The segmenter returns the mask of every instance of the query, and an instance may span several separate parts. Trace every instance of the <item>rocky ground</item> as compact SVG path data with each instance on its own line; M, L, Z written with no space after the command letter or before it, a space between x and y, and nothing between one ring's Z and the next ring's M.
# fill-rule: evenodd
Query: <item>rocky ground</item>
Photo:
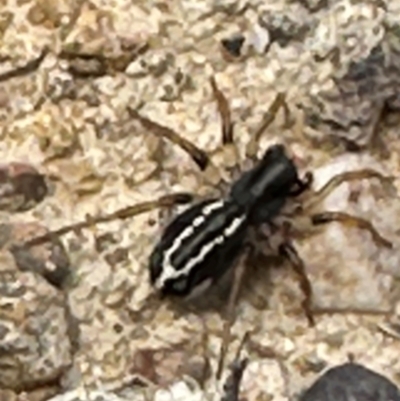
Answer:
M294 399L327 367L346 362L350 357L399 383L400 241L399 169L400 1L370 0L239 0L132 1L126 0L3 0L0 11L0 159L0 400L220 400L228 368L220 381L215 378L226 304L218 289L211 291L209 305L187 305L156 301L148 279L147 259L162 229L160 211L152 210L129 219L115 220L71 232L40 245L24 247L22 242L51 230L178 191L212 195L216 191L186 152L133 118L131 110L172 129L210 154L221 147L221 121L210 83L212 75L231 105L240 160L244 162L246 145L278 93L285 93L287 107L280 110L259 143L259 155L271 143L283 142L296 154L302 171L313 170L317 189L337 173L368 167L395 177L390 188L375 179L344 184L325 200L320 209L345 211L370 220L393 247L379 246L366 231L334 223L296 239L295 245L304 261L313 286L316 327L309 327L301 308L302 294L292 269L283 263L260 269L250 266L238 304L227 363L231 362L246 331L252 333L243 350L250 360L242 378L241 394L249 401ZM230 157L213 158L219 168L237 162Z

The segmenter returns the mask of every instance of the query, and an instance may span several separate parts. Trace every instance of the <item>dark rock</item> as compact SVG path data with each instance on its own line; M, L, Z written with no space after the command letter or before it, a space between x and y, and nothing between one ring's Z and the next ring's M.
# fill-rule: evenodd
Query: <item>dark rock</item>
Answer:
M356 363L347 363L330 369L324 374L308 389L300 396L299 401L400 401L400 391L393 383L383 376Z

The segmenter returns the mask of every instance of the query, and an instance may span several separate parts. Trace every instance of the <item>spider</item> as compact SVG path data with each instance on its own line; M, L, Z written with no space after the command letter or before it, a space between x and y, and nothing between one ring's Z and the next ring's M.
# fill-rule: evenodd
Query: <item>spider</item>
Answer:
M305 266L291 241L293 236L308 227L317 226L331 222L337 222L369 231L376 244L389 248L393 245L380 235L370 222L343 212L319 211L318 206L335 188L347 181L375 178L384 183L393 180L370 168L338 174L317 191L312 190L312 173L308 172L300 179L294 159L283 144L270 146L259 159L257 155L259 138L274 119L281 106L288 112L284 94L277 95L246 147L246 157L243 163L239 162L238 148L235 143L232 118L228 101L212 76L210 83L221 119L221 151L225 160L235 161L225 169L227 174L222 175L212 162L213 155L208 154L172 130L143 116L136 110L128 108L130 116L148 130L161 137L167 139L187 152L219 192L219 196L200 199L172 219L165 228L149 259L150 281L162 295L193 297L201 294L229 271L234 269L235 275L228 303L229 316L235 303L244 271L245 260L253 254L275 253L287 259L298 276L304 296L302 306L310 326L315 324L312 309L312 287L305 271ZM118 210L111 214L95 217L64 227L28 241L25 245L34 245L74 230L78 230L102 222L127 218L157 208L173 209L177 204L190 204L196 197L189 193L175 193L157 199Z
M334 221L368 230L377 244L386 247L391 247L391 243L382 237L370 222L343 212L316 212L317 206L337 187L347 181L376 178L384 182L392 179L370 169L347 172L334 177L317 192L311 190L312 172L306 172L304 179L300 179L294 161L287 154L287 149L282 145L273 145L267 149L261 159L257 158L257 145L262 134L273 120L280 107L287 107L283 94L278 94L246 147L246 159L242 166L238 161L238 150L234 142L233 125L228 101L212 76L210 82L222 122L222 150L225 154L224 160L235 158L235 163L227 167L228 177L219 176L208 155L172 130L146 118L134 110L130 110L131 117L139 121L145 128L168 139L188 152L205 176L217 177L213 184L220 193L220 197L202 199L177 216L165 229L150 258L150 270L151 282L164 295L176 295L193 297L203 293L205 289L217 281L234 265L242 265L247 255L253 251L262 254L266 251L274 252L288 259L300 279L300 284L305 296L302 305L310 325L315 324L311 309L312 288L303 263L291 241L291 235L304 230L308 226L319 225ZM237 290L231 292L231 298L235 298ZM249 166L243 171L243 165ZM244 274L239 270L238 275Z

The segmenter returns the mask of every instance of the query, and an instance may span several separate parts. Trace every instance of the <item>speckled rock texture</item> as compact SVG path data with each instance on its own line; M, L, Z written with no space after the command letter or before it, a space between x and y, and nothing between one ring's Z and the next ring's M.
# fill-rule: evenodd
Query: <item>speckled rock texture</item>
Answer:
M362 2L348 9L343 2L338 2L321 16L318 29L324 33L325 37L333 39L329 45L329 40L324 42L323 53L316 53L315 57L330 58L335 67L335 71L325 85L310 95L310 107L306 108L307 124L318 131L323 132L337 142L341 142L350 150L365 147L372 143L376 145L381 128L379 124L385 111L399 111L399 74L400 56L399 49L400 41L398 19L387 17L388 14L394 17L396 2L388 2L387 8L367 7ZM345 24L325 24L330 20L342 20Z
M12 256L9 252L3 251L0 255L1 296L0 301L0 367L0 388L21 391L32 389L41 386L57 386L57 380L70 366L72 362L71 344L68 334L68 317L66 312L64 296L51 286L39 275L29 272L20 272L16 266Z
M368 231L335 222L296 234L293 241L312 283L316 326L309 327L301 307L303 296L296 276L288 264L276 261L248 267L238 303L226 364L230 363L245 332L252 332L244 348L249 361L241 382L240 396L247 400L290 400L313 382L326 367L344 363L351 353L357 362L386 375L399 384L400 296L398 284L400 273L399 45L400 4L399 0L238 0L159 0L155 2L123 0L0 0L0 257L0 399L45 401L90 400L221 400L229 370L224 368L221 380L215 379L226 312L226 287L214 288L198 304L158 300L149 282L148 257L167 220L167 211L151 210L136 216L90 225L91 218L175 192L191 192L204 196L215 196L215 175L202 173L187 153L133 117L136 113L175 131L210 155L215 167L227 175L226 167L245 160L246 147L278 93L284 93L286 102L257 144L259 156L272 143L283 142L296 157L301 174L311 169L315 177L312 189L319 190L333 175L367 167L394 177L390 186L374 178L344 183L318 205L318 210L344 211L369 220L392 247L380 246ZM212 75L230 104L239 160L221 151L221 120L210 83ZM78 222L86 222L59 238L50 235L48 243L24 248L23 241Z

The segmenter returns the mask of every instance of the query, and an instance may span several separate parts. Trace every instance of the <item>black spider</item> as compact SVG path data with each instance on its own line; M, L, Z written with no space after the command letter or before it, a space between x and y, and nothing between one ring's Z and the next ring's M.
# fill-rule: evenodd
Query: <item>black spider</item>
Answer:
M282 106L286 107L284 95L278 94L246 148L246 159L242 164L233 137L233 125L228 101L217 86L215 79L211 78L211 87L217 103L222 122L222 146L219 150L226 160L235 160L227 169L224 176L214 165L209 155L172 130L148 119L135 110L129 109L130 116L141 123L146 129L163 138L168 139L185 150L204 173L204 177L212 181L213 189L219 191L219 196L203 199L190 206L168 224L150 256L150 280L163 295L194 296L216 281L226 272L236 266L234 283L231 293L228 307L231 312L236 299L245 265L244 260L251 253L265 254L276 253L286 258L299 276L301 288L305 295L302 305L310 324L314 324L312 309L312 288L305 272L304 263L298 255L291 241L294 235L311 227L331 222L338 222L368 230L378 246L391 247L391 243L382 237L369 221L341 212L319 211L318 206L335 188L347 181L376 178L382 182L392 181L390 177L386 177L371 168L339 174L330 180L318 191L311 190L312 174L307 172L304 179L300 179L294 160L283 145L273 145L266 150L261 159L257 158L258 143L261 136ZM113 213L64 227L28 241L25 245L33 245L74 230L78 230L102 222L123 219L161 207L172 208L176 205L190 202L196 197L187 193L178 193L164 196L158 199L121 209Z

